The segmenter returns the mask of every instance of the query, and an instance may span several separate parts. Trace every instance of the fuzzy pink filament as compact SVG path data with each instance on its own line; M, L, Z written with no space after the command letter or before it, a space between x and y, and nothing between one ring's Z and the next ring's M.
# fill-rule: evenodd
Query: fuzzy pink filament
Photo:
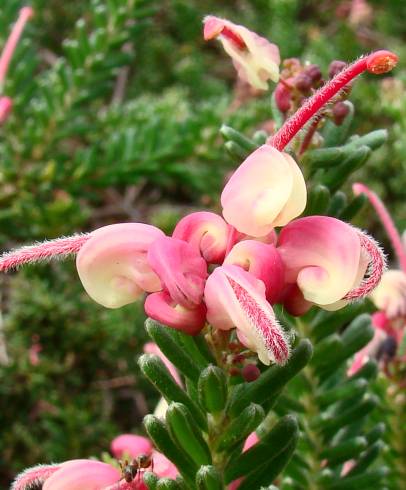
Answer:
M20 11L19 16L4 47L3 51L0 58L0 86L2 85L6 76L11 59L14 52L16 48L26 23L33 15L33 9L30 7L23 7Z
M359 232L359 236L362 249L368 255L370 260L367 274L367 278L362 281L360 285L349 292L344 298L347 300L354 300L366 297L378 284L386 268L386 261L383 252L375 240L363 232Z
M74 235L72 237L60 238L33 245L20 248L4 254L0 257L0 272L6 272L25 264L41 262L52 258L59 257L63 258L69 255L78 253L78 252L91 235L90 233L86 234Z

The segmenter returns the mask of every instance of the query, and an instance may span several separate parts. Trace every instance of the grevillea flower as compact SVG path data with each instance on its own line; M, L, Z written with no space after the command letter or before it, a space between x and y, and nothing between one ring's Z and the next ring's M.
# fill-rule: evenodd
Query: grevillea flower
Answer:
M266 39L249 30L243 26L235 24L227 20L212 16L207 16L204 20L204 38L206 41L218 38L221 42L225 51L232 59L240 78L247 82L255 88L265 90L268 88L268 79L277 82L279 78L279 72L280 56L278 47L270 42Z
M370 297L377 308L385 313L388 319L391 319L399 317L406 317L406 274L400 270L389 270L384 273L378 286L371 292Z
M285 279L288 284L297 284L303 295L305 300L318 305L325 309L338 309L345 305L346 301L363 297L371 291L379 281L384 269L384 258L379 249L373 241L356 229L337 219L325 216L313 216L298 219L284 227L279 235L278 250L284 262L286 274ZM369 264L370 268L368 279L364 280Z
M289 357L290 348L287 336L277 321L272 308L265 298L265 286L263 282L257 279L253 275L234 265L224 265L214 270L207 280L205 291L205 300L207 308L207 319L214 327L224 330L228 330L236 327L240 340L249 348L258 354L259 359L267 365L272 361L283 365Z
M112 440L110 447L111 451L115 458L119 459L126 456L131 458L135 458L142 454L151 455L153 448L151 441L147 438L142 436L130 434L121 434Z
M91 233L91 237L84 244L79 251L76 263L79 276L86 291L92 299L108 308L117 308L133 302L139 298L145 291L149 292L158 291L162 289L160 280L147 261L147 253L150 246L155 240L164 236L162 231L150 225L137 223L121 223L100 228Z
M207 263L212 264L222 264L226 253L231 227L218 215L213 212L198 212L192 213L181 219L176 226L173 233L173 238L183 240L189 243L195 250L199 252Z
M302 213L305 208L307 195L305 182L302 173L293 158L289 155L267 145L263 145L252 153L233 174L222 192L221 201L224 219L239 231L253 237L262 237L270 233L275 226L283 226Z
M239 266L253 275L264 283L266 290L266 297L271 304L277 302L280 297L284 282L284 266L281 258L277 250L273 245L251 240L245 240L236 244L231 250L224 261L224 265L229 264L233 264Z

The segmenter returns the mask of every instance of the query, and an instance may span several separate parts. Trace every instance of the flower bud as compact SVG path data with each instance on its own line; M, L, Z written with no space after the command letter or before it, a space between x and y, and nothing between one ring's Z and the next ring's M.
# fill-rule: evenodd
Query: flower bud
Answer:
M330 63L329 68L328 75L330 79L333 78L339 73L346 67L346 63L344 61L338 60L334 60Z
M286 85L282 83L278 83L274 92L274 96L276 105L280 112L284 113L288 112L291 107L292 94L290 89Z
M319 66L315 64L313 64L305 68L304 74L305 73L308 77L309 76L313 83L319 82L322 78L322 74Z

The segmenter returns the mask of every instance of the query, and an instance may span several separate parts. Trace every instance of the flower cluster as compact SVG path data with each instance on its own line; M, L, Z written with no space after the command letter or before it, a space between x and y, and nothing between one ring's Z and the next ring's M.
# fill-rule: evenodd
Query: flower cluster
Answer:
M321 108L356 76L366 70L374 74L388 72L396 63L397 57L388 51L378 51L361 59L338 72L329 83L320 88L265 144L258 148L238 167L225 186L221 195L222 216L209 212L195 212L181 219L170 237L154 226L140 223L124 223L106 226L87 234L47 242L6 254L0 259L0 270L4 271L21 264L51 257L77 253L77 270L85 290L95 301L108 308L119 308L145 296L145 312L152 318L166 325L195 335L208 323L217 330L237 329L239 341L257 354L261 362L285 364L290 354L289 339L277 320L272 307L276 303L281 303L291 314L302 315L313 305L329 310L339 309L350 301L367 296L378 283L384 269L383 255L374 241L362 232L335 218L324 216L297 217L305 210L307 194L305 181L299 166L291 155L283 151L294 136ZM243 27L209 16L205 21L204 38L220 37L241 71L244 67L246 77L264 79L264 73L277 80L268 58L268 72L264 64L268 56L273 56L273 68L277 67L275 50L261 38Z
M390 215L385 206L378 196L365 185L357 182L353 187L353 191L357 195L362 193L366 195L376 211L382 222L398 259L400 268L385 271L378 286L371 292L370 298L378 310L372 316L372 323L375 329L373 340L357 354L349 371L350 375L357 372L369 358L375 357L382 361L385 371L389 374L388 367L389 363L396 359L398 348L401 344L406 334L406 243L403 243ZM402 355L396 360L405 362L406 356Z

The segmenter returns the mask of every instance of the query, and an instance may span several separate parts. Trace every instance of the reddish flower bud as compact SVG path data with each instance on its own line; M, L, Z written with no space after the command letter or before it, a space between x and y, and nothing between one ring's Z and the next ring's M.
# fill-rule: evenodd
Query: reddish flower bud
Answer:
M332 78L342 71L346 66L346 64L344 61L338 60L333 60L330 64L328 74L330 79L331 78Z
M333 106L332 111L332 112L334 123L338 126L342 124L345 118L348 114L350 110L348 105L344 102L338 102Z
M312 87L313 81L311 77L306 73L302 73L295 77L294 82L295 87L301 92L304 93L308 93Z
M256 365L252 364L247 364L242 370L241 374L245 381L250 382L255 381L259 377L261 373L259 369Z
M312 80L314 82L318 82L321 80L322 76L322 74L319 66L315 64L312 64L305 69L305 74L309 76Z
M274 95L277 108L283 113L288 112L291 106L291 100L292 96L291 91L286 85L282 83L278 83L274 92Z

